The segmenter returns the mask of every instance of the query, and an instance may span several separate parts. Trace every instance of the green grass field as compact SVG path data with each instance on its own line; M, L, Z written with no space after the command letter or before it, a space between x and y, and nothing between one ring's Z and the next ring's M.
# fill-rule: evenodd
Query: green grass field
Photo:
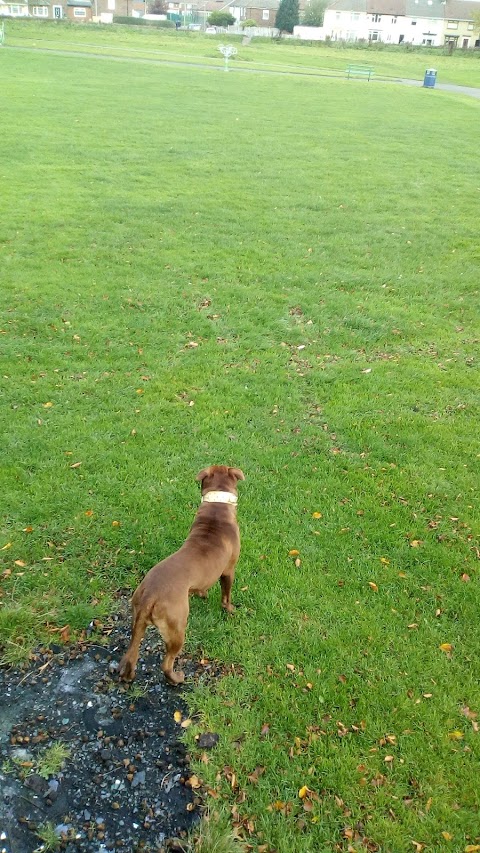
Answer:
M192 653L236 665L215 691L199 689L190 696L197 721L187 732L218 731L220 745L196 766L216 809L223 803L254 851L463 851L479 844L479 533L478 218L480 178L477 100L443 92L338 79L231 73L17 51L2 49L1 224L1 528L2 588L0 628L4 662L18 661L67 624L72 635L111 611L115 590L134 586L152 564L182 543L199 502L196 472L213 461L243 467L239 512L243 546L233 595L239 610L231 619L220 612L218 591L192 603L187 646Z
M348 64L362 62L370 64L375 68L375 78L386 79L404 78L423 81L426 68L433 66L438 70L438 82L480 87L480 51L458 51L452 56L445 55L443 50L426 49L411 51L396 49L381 50L375 45L362 49L292 40L280 43L276 40L254 39L250 45L242 45L242 37L234 35L205 36L199 33L141 27L93 25L85 26L31 21L13 20L6 23L6 44L13 46L111 56L120 59L133 59L165 63L201 64L210 67L221 67L224 61L218 50L219 45L227 39L238 47L237 56L231 60L232 67L243 70L333 76L344 75Z

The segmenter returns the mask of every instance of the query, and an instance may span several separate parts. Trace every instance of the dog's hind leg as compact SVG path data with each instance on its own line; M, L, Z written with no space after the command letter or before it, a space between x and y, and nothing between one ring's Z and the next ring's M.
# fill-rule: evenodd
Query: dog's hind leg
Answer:
M150 621L145 615L143 610L132 605L133 612L132 617L132 635L129 647L127 651L120 661L119 670L119 674L122 679L126 681L131 681L134 679L139 653L139 649L145 633L146 628Z
M175 611L170 611L167 617L163 616L156 617L154 612L152 615L152 621L159 631L165 643L166 649L164 658L161 667L166 679L173 685L179 685L184 681L185 675L183 671L179 671L175 672L173 668L177 657L181 651L184 641L189 609L188 600L185 606L175 608Z
M234 578L234 571L235 565L233 569L220 577L221 593L221 607L230 613L234 613L235 608L231 602L231 590Z

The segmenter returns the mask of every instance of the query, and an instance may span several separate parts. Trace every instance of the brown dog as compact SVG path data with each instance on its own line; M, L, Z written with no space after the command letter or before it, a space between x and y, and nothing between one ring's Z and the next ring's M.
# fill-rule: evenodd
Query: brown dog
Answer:
M245 479L241 469L214 465L201 471L196 479L201 482L202 501L187 539L180 549L153 567L136 590L132 599L132 636L129 648L120 662L119 671L120 677L128 681L134 680L140 645L147 626L151 624L157 627L165 643L166 651L161 667L169 683L180 684L184 679L184 673L173 670L175 660L183 646L189 610L189 595L196 594L205 597L207 590L219 579L221 587L221 606L230 613L234 610L230 597L236 564L240 553L240 536L236 519L237 481Z

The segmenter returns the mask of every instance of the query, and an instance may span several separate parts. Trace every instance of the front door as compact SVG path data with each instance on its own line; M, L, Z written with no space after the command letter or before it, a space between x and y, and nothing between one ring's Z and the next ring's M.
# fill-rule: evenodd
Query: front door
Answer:
M54 5L53 8L53 15L54 19L61 19L63 16L62 6L58 5Z

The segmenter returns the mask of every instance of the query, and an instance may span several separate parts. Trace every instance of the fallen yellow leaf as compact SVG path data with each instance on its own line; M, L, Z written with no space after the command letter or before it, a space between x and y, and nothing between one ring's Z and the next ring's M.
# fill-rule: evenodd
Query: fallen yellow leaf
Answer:
M189 777L188 782L189 787L193 789L199 788L201 785L199 778L195 775L193 775Z
M11 542L7 542L0 550L4 551L12 547L12 543Z
M47 402L42 406L45 408L49 408L53 406L53 402Z
M299 559L298 556L295 560L295 565L298 569L300 567L301 563L300 557Z
M453 835L450 833L446 831L442 831L442 833L441 833L443 837L446 841L450 841L453 840Z
M185 729L189 727L192 723L192 721L189 717L181 722L181 727Z
M296 549L291 549L289 552L289 556L298 556L300 552Z
M453 648L452 644L448 643L441 643L439 647L443 652L448 653L452 652Z
M118 527L122 524L118 521L112 521L112 527Z
M367 583L374 592L378 592L378 587L376 583L371 581Z
M423 544L423 541L421 540L414 540L410 541L410 546L414 548L416 548L421 547L419 546Z
M309 790L307 786L302 786L299 791L298 795L300 799L304 799L307 795L309 792Z
M25 567L26 565L27 564L23 561L19 559L14 561L14 565L18 566L19 567Z
M389 565L390 563L390 561L386 558L381 556L380 561L383 565Z
M27 527L23 529L23 532L29 533L33 532L33 527L31 526L27 526Z
M182 713L178 710L174 712L174 718L175 722L180 723L182 719Z
M464 849L464 853L478 853L479 850L480 852L480 844L476 844L478 845L467 845Z
M82 464L81 460L80 462L73 463L70 467L71 469L75 469L81 466Z
M312 513L312 518L317 519L321 518L322 517L322 513L316 511Z
M89 510L85 511L85 516L87 517L91 517L93 516L93 512L92 510Z
M463 739L464 735L463 732L462 732L458 730L454 730L454 731L448 733L448 737L452 740L459 740Z

